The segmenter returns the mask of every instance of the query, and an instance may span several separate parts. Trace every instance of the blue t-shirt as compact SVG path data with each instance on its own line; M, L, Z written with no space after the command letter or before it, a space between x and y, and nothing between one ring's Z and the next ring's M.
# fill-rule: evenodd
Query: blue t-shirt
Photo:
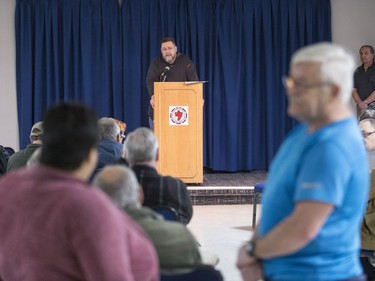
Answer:
M290 215L297 201L315 201L328 203L336 206L316 237L303 248L295 253L287 256L264 260L263 264L266 277L275 280L315 280L339 280L353 277L363 274L358 255L360 244L360 225L362 221L369 187L369 180L367 156L362 137L355 119L351 118L330 124L312 133L307 133L307 125L299 125L290 134L282 145L270 167L269 175L263 198L263 209L258 231L260 237L265 235L284 219Z

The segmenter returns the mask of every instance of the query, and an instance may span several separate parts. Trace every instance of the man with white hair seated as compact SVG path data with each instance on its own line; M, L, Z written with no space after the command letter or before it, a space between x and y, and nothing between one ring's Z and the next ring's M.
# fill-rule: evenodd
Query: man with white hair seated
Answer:
M117 163L122 156L123 146L123 135L121 131L120 127L115 120L111 118L104 117L98 120L99 137L98 146L98 162L95 171L95 173L103 168L104 166Z
M163 176L159 174L156 168L159 155L159 148L157 139L153 132L147 128L141 127L128 134L124 144L124 157L137 176L138 181L142 186L145 199L144 205L152 208L157 207L170 207L175 209L178 215L177 220L182 223L188 224L192 217L193 213L192 202L187 187L186 183L177 178L169 176Z
M374 169L375 167L375 119L369 118L361 121L360 121L359 125L361 129L368 155L369 167L370 171Z

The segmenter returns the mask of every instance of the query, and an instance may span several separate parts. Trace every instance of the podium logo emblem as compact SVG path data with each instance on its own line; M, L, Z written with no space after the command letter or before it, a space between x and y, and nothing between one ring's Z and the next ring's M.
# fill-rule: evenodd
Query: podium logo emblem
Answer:
M169 115L169 124L172 125L188 125L188 107L186 106L170 106L169 109L170 114Z

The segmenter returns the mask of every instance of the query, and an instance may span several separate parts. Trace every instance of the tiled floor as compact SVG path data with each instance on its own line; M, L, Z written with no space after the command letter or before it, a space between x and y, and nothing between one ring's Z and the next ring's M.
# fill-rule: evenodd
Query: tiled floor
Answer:
M240 245L251 237L253 233L250 226L252 219L252 205L211 205L205 206L197 205L193 206L194 210L193 217L188 227L194 234L201 245L210 250L214 251L219 255L220 261L216 268L220 270L223 276L225 281L242 281L239 271L236 269L235 264L237 256L237 252ZM258 206L258 214L260 214L260 206Z

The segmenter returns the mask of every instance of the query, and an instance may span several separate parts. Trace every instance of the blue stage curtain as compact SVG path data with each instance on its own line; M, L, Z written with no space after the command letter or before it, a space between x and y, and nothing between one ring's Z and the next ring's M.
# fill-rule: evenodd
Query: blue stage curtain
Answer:
M284 137L296 123L286 114L287 100L281 82L281 76L287 74L291 55L296 49L311 43L331 40L331 0L123 0L121 5L115 0L17 0L16 14L17 90L21 146L28 144L28 135L32 124L40 119L43 111L49 106L63 100L77 100L94 107L100 116L112 116L127 122L129 131L141 126L148 126L147 111L149 99L145 83L146 74L150 61L160 53L160 40L166 36L174 37L180 51L191 57L197 67L199 79L209 81L204 86L204 166L219 171L232 171L266 169Z

